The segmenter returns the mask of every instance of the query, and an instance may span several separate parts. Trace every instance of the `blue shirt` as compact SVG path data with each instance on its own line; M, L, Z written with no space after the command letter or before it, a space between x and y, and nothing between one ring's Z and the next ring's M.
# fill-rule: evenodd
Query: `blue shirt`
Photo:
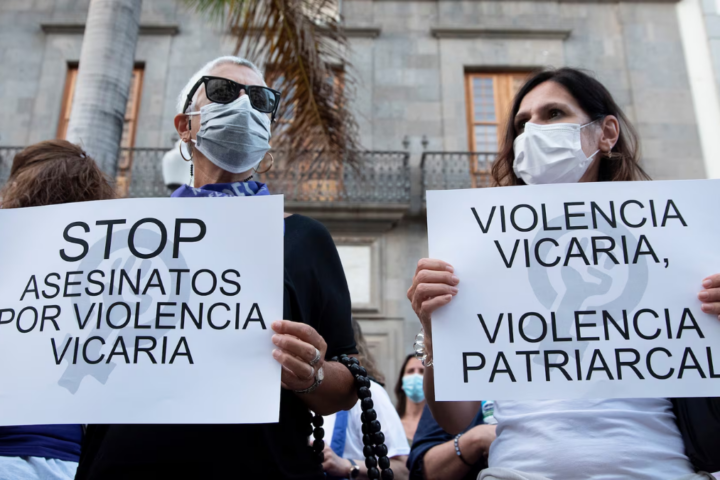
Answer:
M423 470L424 468L423 460L425 455L431 448L453 440L454 436L447 433L439 426L433 417L428 406L425 405L422 415L417 427L412 446L407 462L407 466L410 473L410 480L424 478ZM480 472L485 465L485 460L481 459L461 480L476 480ZM480 408L473 421L468 427L466 431L478 425L484 424L482 410Z
M0 456L32 456L79 462L83 432L81 425L34 425L32 426L10 426L0 427Z

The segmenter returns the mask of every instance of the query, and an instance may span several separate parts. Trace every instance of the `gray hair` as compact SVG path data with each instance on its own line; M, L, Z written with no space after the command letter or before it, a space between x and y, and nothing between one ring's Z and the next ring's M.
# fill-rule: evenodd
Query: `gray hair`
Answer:
M235 56L222 56L211 61L206 64L192 76L181 92L177 100L176 109L178 113L185 113L183 110L187 97L193 87L202 76L206 76L217 66L225 64L232 64L249 68L255 72L262 80L264 86L266 86L263 74L257 66L249 60ZM195 107L195 98L193 98L189 108L192 111Z

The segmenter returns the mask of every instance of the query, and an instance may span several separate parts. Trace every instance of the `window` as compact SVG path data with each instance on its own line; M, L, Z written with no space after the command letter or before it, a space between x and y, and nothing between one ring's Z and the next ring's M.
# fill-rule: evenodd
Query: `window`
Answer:
M345 273L352 302L353 305L366 304L371 304L371 283L372 253L370 245L338 245L337 250Z
M473 187L489 185L489 166L499 149L500 144L505 133L504 129L514 96L526 80L529 72L516 72L514 73L466 73L466 101L467 105L469 146L471 152L477 152L471 158L471 170Z
M67 131L71 111L78 71L78 67L76 63L75 65L69 65L67 72L60 119L58 124L57 137L59 139L66 139Z
M333 236L336 246L344 270L350 294L353 312L357 314L363 313L370 314L376 314L380 312L381 306L382 287L380 251L380 240L373 236Z
M136 66L133 71L133 75L125 111L125 115L121 141L121 149L133 149L140 103L144 68L140 66ZM78 64L69 64L67 73L60 119L58 124L57 137L62 139L66 138L75 90L78 72ZM118 163L117 186L117 194L122 197L126 196L128 191L132 166L132 153L128 150L122 150Z

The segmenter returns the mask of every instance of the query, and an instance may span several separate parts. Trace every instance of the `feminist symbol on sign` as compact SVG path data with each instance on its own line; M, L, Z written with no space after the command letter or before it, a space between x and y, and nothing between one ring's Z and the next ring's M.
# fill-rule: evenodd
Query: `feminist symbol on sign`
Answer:
M91 304L102 302L106 308L116 302L123 301L129 304L139 303L138 315L144 315L156 301L157 288L152 288L153 292L136 296L127 288L120 295L116 288L112 295L109 292L107 276L101 297L90 297L84 294L74 304L74 316L79 311L83 317L93 308L96 312L98 307ZM92 376L102 384L106 383L117 364L102 362L96 365L90 365L84 362L73 363L67 355L68 364L57 384L67 389L71 394L76 394L85 376ZM110 259L114 258L111 269L116 270L122 268L129 271L136 266L138 259L131 255L127 246L130 228L113 232L111 246ZM187 264L182 254L178 252L178 258L172 258L174 248L165 248L157 257L143 260L138 267L141 271L141 281L146 280L153 269L157 269L167 271L172 268L179 269L187 269ZM106 239L104 238L92 245L79 267L79 271L88 272L97 269L104 260ZM160 235L152 230L140 228L134 234L134 246L153 251L161 241ZM122 332L110 328L107 321L95 322L91 320L88 325L94 325L86 337L101 336L108 343L112 343L114 332ZM162 333L154 330L133 330L125 336L129 339L128 345L134 346L137 336L160 338ZM190 282L182 282L178 296L174 295L173 299L178 303L188 301L190 294ZM85 346L87 353L94 358L98 357L103 345L98 341ZM125 312L121 309L114 309L106 320L115 323L121 323L121 318ZM70 293L83 293L82 286L74 286ZM66 344L70 338L67 334L61 345ZM173 285L166 296L176 292ZM134 295L133 302L127 299ZM173 242L167 241L171 247ZM93 298L99 299L94 303ZM93 314L91 318L97 317Z
M617 265L607 256L596 266L568 267L552 269L543 267L535 262L528 270L529 282L538 301L550 311L556 312L558 336L564 336L573 332L574 312L582 310L612 310L619 307L630 310L639 304L648 286L648 264L645 256L639 257L638 262ZM619 223L615 228L604 230L598 225L596 232L613 238L616 245L621 245L621 237L636 240L630 229ZM561 238L572 234L559 230L540 230L532 242L533 248L541 238L552 238L562 245ZM580 237L580 243L584 250L594 232L585 230L580 233L572 233L573 236ZM567 345L568 349L577 348L584 353L589 342L575 340ZM562 215L548 222L549 227L563 227L565 219ZM552 245L545 243L540 250L541 257L545 260ZM552 339L546 337L541 344L544 350L551 348ZM539 335L539 331L533 332L533 327L540 329L540 325L528 325L527 331ZM537 364L542 364L545 360L539 354L533 361ZM608 274L614 269L614 277ZM616 269L624 269L619 273Z

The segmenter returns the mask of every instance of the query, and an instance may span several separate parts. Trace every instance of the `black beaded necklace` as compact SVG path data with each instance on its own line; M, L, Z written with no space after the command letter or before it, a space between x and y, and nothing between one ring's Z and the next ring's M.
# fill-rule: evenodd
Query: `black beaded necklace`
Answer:
M361 415L365 462L368 472L368 478L372 480L394 480L394 474L390 466L390 461L387 455L388 451L384 435L381 431L381 424L377 419L377 415L371 398L370 383L366 369L360 365L358 359L343 354L339 357L333 357L331 361L338 361L347 367L355 378L355 383L363 412ZM323 463L324 457L323 452L325 444L323 440L324 434L322 415L315 414L312 420L313 429L312 434L315 439L312 445L313 450L319 463Z

